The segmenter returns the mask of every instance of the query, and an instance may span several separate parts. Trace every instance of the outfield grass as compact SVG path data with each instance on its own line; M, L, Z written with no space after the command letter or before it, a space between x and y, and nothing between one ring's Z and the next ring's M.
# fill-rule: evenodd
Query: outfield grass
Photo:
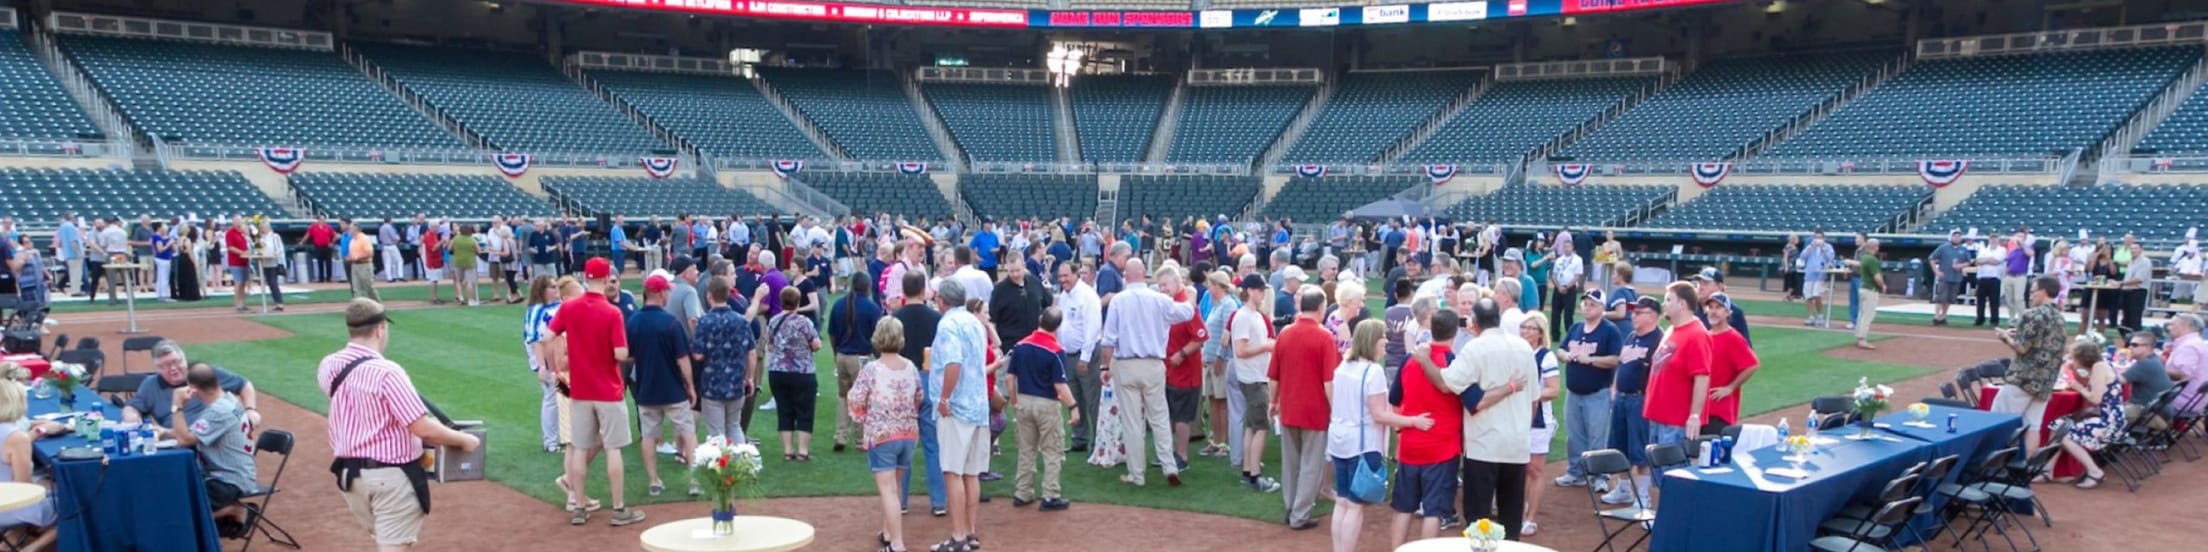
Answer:
M421 392L455 418L485 420L489 427L488 477L553 505L565 500L551 482L561 469L559 456L542 452L537 427L538 388L526 367L519 339L520 307L502 306L465 309L394 310L394 337L386 354L407 367ZM1852 335L1766 326L1755 330L1764 367L1744 391L1744 413L1759 413L1807 402L1810 398L1851 388L1858 376L1891 382L1928 373L1928 368L1839 360L1822 355L1822 350L1852 343ZM1107 469L1087 465L1077 453L1067 460L1063 480L1066 497L1074 501L1213 513L1276 522L1282 513L1279 494L1255 494L1240 487L1234 471L1217 458L1192 458L1186 487L1165 489L1162 477L1150 476L1151 488L1133 489L1116 481L1123 468ZM191 346L194 359L206 359L250 377L258 388L315 412L326 413L327 401L316 388L314 369L320 358L342 346L345 332L339 314L260 317L256 320L292 332L291 338ZM767 434L763 449L768 456L766 496L869 495L874 492L860 453L831 454L833 413L842 401L823 398L816 416L815 461L809 464L782 463L780 442ZM670 493L648 499L637 447L626 449L628 495L633 503L681 502L685 478L673 459L659 459ZM1003 440L1005 454L992 460L992 468L1008 476L1005 481L983 484L989 496L1008 497L1016 463L1012 436ZM603 467L593 467L591 487L597 497L606 497ZM752 428L767 432L774 427L773 411L761 411ZM1268 447L1268 470L1278 475L1278 443ZM833 375L824 371L820 387L833 393ZM1550 458L1562 458L1564 447L1560 435ZM833 365L825 349L816 360L821 367ZM915 509L926 508L925 496L915 498ZM916 476L914 493L925 495Z

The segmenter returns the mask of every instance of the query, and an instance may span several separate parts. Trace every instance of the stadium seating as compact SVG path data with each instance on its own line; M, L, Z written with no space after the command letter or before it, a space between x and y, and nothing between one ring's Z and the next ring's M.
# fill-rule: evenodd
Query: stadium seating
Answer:
M140 130L167 139L205 145L287 146L341 146L392 148L462 148L463 144L330 52L135 39L63 36L60 43Z
M668 131L713 155L740 158L763 159L815 159L827 157L775 106L766 100L748 80L731 76L725 77L692 74L604 71L591 73L591 78L617 97L633 106Z
M236 171L134 171L103 169L32 169L9 167L0 169L0 213L24 221L54 221L67 212L86 217L103 216L133 217L143 214L163 218L194 215L208 217L234 214L283 216L286 211Z
M2159 154L2195 154L2208 153L2208 94L2203 94L2196 90L2175 112L2152 131L2135 147L2140 150L2155 152Z
M1044 86L1008 84L929 83L924 86L924 93L955 140L969 158L975 161L1032 162L1049 162L1057 159L1056 138L1049 87Z
M1919 185L1726 185L1711 190L1649 221L1645 226L1664 228L1719 229L1768 231L1805 231L1821 228L1833 233L1890 231L1898 218L1921 207L1932 195L1931 188Z
M100 133L27 46L19 32L14 30L0 30L0 138L29 138L72 139L82 136L96 136Z
M894 73L884 70L852 71L812 69L759 68L760 75L831 139L855 159L881 161L941 161L941 157Z
M1142 215L1150 215L1156 219L1177 221L1190 216L1214 217L1222 214L1237 219L1261 191L1261 180L1256 177L1177 175L1129 175L1122 178L1115 209L1118 220L1139 220Z
M2092 146L2111 133L2202 54L2199 46L2143 49L2107 50L1923 61L1784 142L1765 155L1772 157L1880 156L1895 157L2050 156Z
M952 215L953 210L933 180L925 175L907 175L883 172L806 172L798 176L800 181L844 204L855 213L887 212L918 218L937 219Z
M1289 163L1365 163L1377 161L1385 149L1408 136L1414 129L1478 83L1484 73L1473 71L1432 71L1419 72L1349 73L1341 78L1339 87L1309 128L1282 160Z
M545 190L558 202L590 215L619 215L633 217L672 217L684 214L725 215L730 214L742 216L778 213L776 209L748 192L726 188L712 181L692 179L653 179L638 177L547 177L542 180Z
M1514 161L1642 90L1654 84L1654 79L1646 77L1512 81L1496 82L1428 139L1398 160L1409 163L1490 163Z
M2180 240L2187 228L2208 225L2208 184L2179 185L2116 185L2076 186L1992 185L1981 189L1925 226L1926 232L1943 232L1947 229L1980 229L1981 233L2027 225L2043 235L2075 236L2077 229L2089 230L2092 236L2114 238L2128 232L2147 240Z
M1097 209L1098 181L1095 175L972 174L960 176L961 196L976 215L1004 218L1048 218L1067 217L1076 220L1095 216Z
M1069 87L1076 128L1083 162L1138 162L1143 160L1174 82L1174 77L1162 75L1125 75L1121 76L1083 76L1077 86Z
M1872 74L1882 64L1895 60L1894 51L1871 50L1799 55L1763 56L1712 61L1564 150L1562 154L1583 160L1598 161L1662 160L1667 161L1720 160Z
M1303 85L1277 85L1273 86L1193 86L1186 89L1181 115L1166 159L1171 162L1245 164L1254 162L1307 103L1318 87Z
M347 173L315 173L299 172L288 177L294 192L312 208L334 217L360 219L404 218L419 214L467 219L484 219L494 216L520 216L543 217L555 214L545 202L531 196L497 176L487 175Z
M1493 221L1507 225L1566 226L1618 226L1628 214L1676 192L1673 186L1610 186L1602 185L1566 186L1530 184L1507 186L1487 195L1469 198L1446 210L1451 218L1468 221Z
M405 86L504 151L526 153L612 153L639 154L671 150L672 146L662 142L613 107L571 81L538 56L526 54L361 43L358 52L393 75Z
M1403 177L1329 176L1321 178L1290 178L1286 184L1264 207L1264 216L1271 218L1288 217L1299 223L1313 223L1332 220L1341 216L1346 212L1388 197L1414 185L1428 183L1423 177Z

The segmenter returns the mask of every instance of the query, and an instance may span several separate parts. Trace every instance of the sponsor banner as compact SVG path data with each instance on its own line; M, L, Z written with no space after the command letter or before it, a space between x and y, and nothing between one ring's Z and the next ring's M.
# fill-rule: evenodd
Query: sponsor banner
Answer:
M912 7L816 2L759 0L561 0L570 3L719 15L744 16L839 22L990 27L1030 27L1029 12L1025 10Z
M1230 28L1234 26L1234 12L1230 10L1207 10L1198 13L1198 26L1202 28Z
M1456 2L1427 4L1426 9L1426 16L1425 21L1435 22L1452 21L1472 21L1488 19L1488 2L1484 1L1475 2Z
M1298 25L1304 27L1336 26L1340 24L1340 8L1309 8L1298 10Z
M1573 15L1654 9L1714 4L1733 2L1738 0L1561 0L1561 13L1565 15Z
M1292 27L1299 26L1299 12L1293 10L1275 9L1263 9L1259 10L1234 10L1234 27L1240 28L1253 27Z
M1410 22L1410 7L1406 5L1383 5L1379 6L1368 6L1361 9L1361 16L1360 23L1365 24L1404 23Z
M1037 26L1062 27L1170 28L1189 28L1197 26L1194 12L1178 11L1153 11L1131 12L1109 11L1063 11L1059 12L1039 12L1029 19Z

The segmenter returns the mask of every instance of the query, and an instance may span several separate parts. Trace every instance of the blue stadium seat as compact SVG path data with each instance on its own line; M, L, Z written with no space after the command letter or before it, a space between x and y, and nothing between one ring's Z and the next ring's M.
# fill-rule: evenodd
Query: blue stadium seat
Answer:
M505 151L527 153L606 153L639 154L669 151L673 149L605 102L580 87L538 56L528 54L361 43L357 51L398 78L399 82Z
M1767 157L1897 157L2050 156L2092 146L2106 137L2203 54L2201 47L2165 47L2146 49L2103 50L1922 61L1777 146Z
M1490 163L1514 161L1644 89L1654 84L1654 79L1645 77L1512 81L1496 82L1428 139L1398 160L1407 163Z
M1925 204L1933 194L1931 188L1920 185L1743 185L1722 185L1647 222L1646 226L1661 228L1716 229L1768 231L1804 231L1821 228L1833 233L1892 231L1897 220Z
M180 140L187 144L254 146L417 148L461 149L463 144L330 52L72 35L60 37L60 43L140 130L170 140Z
M1504 225L1567 226L1616 226L1633 212L1674 192L1673 186L1618 186L1602 185L1566 186L1531 184L1507 186L1487 195L1470 197L1445 211L1451 218L1467 221L1493 221Z
M348 173L315 173L299 172L288 177L292 188L299 197L318 210L333 217L359 219L403 218L418 214L469 219L485 219L495 216L517 216L546 217L554 214L546 202L531 196L499 177L490 175Z
M1895 51L1871 50L1812 54L1747 57L1713 61L1655 95L1563 150L1563 155L1590 161L1714 161L1724 159L1750 142L1786 124L1876 71L1880 65L1896 59Z
M857 213L887 212L917 218L941 219L953 213L951 206L930 176L882 172L805 172L797 177L800 181L837 200Z
M2196 90L2173 114L2154 129L2137 145L2136 149L2161 155L2176 154L2195 154L2208 153L2208 94L2203 94Z
M1299 223L1315 223L1336 219L1348 211L1391 196L1415 185L1424 185L1429 183L1424 177L1366 176L1328 176L1321 178L1291 178L1285 185L1264 207L1264 216L1271 218L1287 217Z
M0 30L0 138L74 139L99 136L100 132L29 49L18 30Z
M2092 236L2112 239L2130 232L2145 240L2180 240L2187 228L2208 226L2208 185L2197 184L2170 185L2115 185L2077 186L1993 185L1984 187L1924 227L1931 232L1959 229L1977 228L1984 232L2027 225L2043 235L2075 236L2077 229L2089 230Z
M1078 220L1094 217L1097 211L1098 180L1095 175L972 174L960 176L961 196L976 215L1000 217L1004 219L1038 217L1046 220L1062 217Z
M693 179L652 179L640 177L546 177L541 181L547 192L558 202L592 216L664 217L671 218L681 214L748 215L774 214L780 211L747 192L725 188L712 181Z
M713 155L749 159L818 159L827 157L775 106L766 100L749 80L733 76L720 77L692 74L602 71L591 73L591 78L619 98L635 107L663 128Z
M1070 90L1076 132L1084 162L1138 162L1143 160L1173 86L1174 77L1162 75L1116 75L1112 76L1083 76Z
M0 213L24 221L53 221L68 212L87 217L108 216L131 218L143 214L161 218L194 215L204 218L234 214L284 216L285 210L236 171L137 171L102 169L35 169L0 167Z
M851 71L814 69L760 68L759 74L823 132L855 159L878 161L942 161L941 157L894 73L884 70Z
M1253 163L1307 103L1318 87L1306 85L1275 85L1271 86L1192 86L1186 89L1181 114L1166 159L1172 162L1240 164Z
M968 157L975 161L1026 162L1051 162L1056 160L1056 137L1049 87L1028 84L997 84L929 83L924 86L924 92L949 132Z
M1210 217L1222 215L1238 219L1256 198L1262 187L1259 177L1193 175L1130 175L1122 177L1115 212L1119 220L1138 220L1145 214L1157 220L1180 220L1191 216Z
M1336 163L1359 164L1377 161L1384 150L1405 138L1418 126L1477 84L1484 73L1475 71L1423 71L1415 72L1348 73L1341 78L1339 87L1301 138L1281 160L1288 163Z

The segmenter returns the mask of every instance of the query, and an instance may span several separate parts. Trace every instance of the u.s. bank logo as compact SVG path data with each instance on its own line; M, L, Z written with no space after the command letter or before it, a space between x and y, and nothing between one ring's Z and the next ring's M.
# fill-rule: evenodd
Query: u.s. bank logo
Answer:
M1279 14L1279 10L1265 10L1260 12L1254 21L1254 25L1261 26L1265 26L1271 24Z

